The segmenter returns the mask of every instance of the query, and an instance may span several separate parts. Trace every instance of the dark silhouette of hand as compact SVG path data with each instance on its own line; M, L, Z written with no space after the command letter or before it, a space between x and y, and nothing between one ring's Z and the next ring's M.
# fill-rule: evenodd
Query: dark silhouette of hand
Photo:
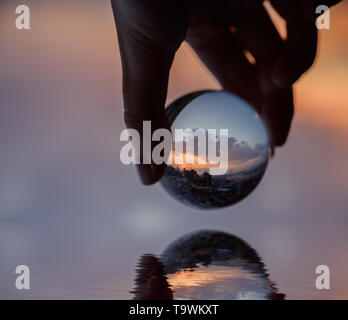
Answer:
M316 15L315 8L322 3L317 0L271 0L272 5L287 22L287 40L282 40L267 13L261 0L185 0L169 1L161 0L111 0L116 22L123 72L123 88L125 116L125 122L128 128L135 128L141 133L143 120L152 120L152 131L161 128L170 128L165 113L165 104L169 72L176 52L185 38L203 62L218 80L223 88L244 98L257 108L269 129L272 147L284 145L289 132L294 109L293 100L292 85L312 65L316 55L317 43L317 30L315 24ZM157 182L163 174L165 165L141 164L137 166L142 183L149 185ZM255 58L255 63L249 62L245 54L246 50ZM341 2L338 0L325 0L327 6Z

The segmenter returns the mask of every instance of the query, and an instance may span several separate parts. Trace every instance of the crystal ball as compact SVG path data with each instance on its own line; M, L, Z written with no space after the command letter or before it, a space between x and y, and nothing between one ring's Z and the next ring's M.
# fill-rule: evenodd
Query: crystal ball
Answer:
M263 121L255 109L248 102L233 94L223 91L202 91L188 94L173 102L166 110L171 127L172 135L172 148L166 166L165 172L161 180L161 184L168 193L183 204L202 209L211 209L220 208L232 205L244 199L254 190L261 180L267 167L270 147L268 133Z

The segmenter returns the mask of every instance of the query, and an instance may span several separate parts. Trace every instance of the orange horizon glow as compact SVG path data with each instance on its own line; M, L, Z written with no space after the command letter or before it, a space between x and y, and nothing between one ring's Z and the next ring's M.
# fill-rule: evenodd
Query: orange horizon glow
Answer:
M176 291L182 288L192 287L196 287L208 285L215 282L236 279L244 279L254 281L260 280L257 275L237 267L233 267L221 266L214 265L207 267L201 266L193 270L189 269L186 269L173 274L168 275L168 281L171 287Z
M199 155L194 155L180 152L172 150L170 154L168 164L183 171L184 170L195 170L200 171L207 170L211 168L216 168L220 166L220 163L216 164L212 164L207 159L205 164L200 164L198 160L205 160L198 156ZM233 171L238 172L257 165L262 162L264 158L262 155L256 158L241 162L242 161L237 161L229 160L227 166L229 171ZM194 164L188 164L186 160L188 156L194 158Z

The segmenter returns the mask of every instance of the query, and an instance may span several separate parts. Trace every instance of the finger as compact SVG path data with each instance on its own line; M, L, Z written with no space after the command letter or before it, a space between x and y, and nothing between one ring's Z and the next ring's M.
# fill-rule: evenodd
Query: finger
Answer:
M282 40L267 12L263 5L258 6L258 7L247 10L245 8L244 13L236 15L232 18L231 22L237 29L237 34L243 46L249 50L255 58L257 63L267 63L274 60L277 56L283 44Z
M261 112L261 116L265 122L270 134L270 143L272 147L276 146L280 146L284 145L286 141L291 127L291 123L293 118L294 112L293 95L292 88L283 89L279 89L279 88L274 90L273 94L265 95L262 102Z
M288 35L282 52L272 68L271 75L273 83L280 88L285 88L289 87L301 77L312 65L315 59L317 47L317 29L314 23L306 19L302 13L303 7L303 3L297 0L290 3L288 1L272 0L272 3L276 10L284 17L287 22L287 33Z
M186 39L195 52L220 83L225 90L235 93L253 104L258 100L258 95L259 89L256 74L256 69L247 59L239 43L229 29L229 26L218 19L207 14L196 14L192 19L188 30Z
M164 108L167 92L169 72L176 51L185 37L188 22L189 12L180 8L181 0L174 5L165 5L163 1L153 0L144 1L140 0L112 0L112 5L116 22L123 74L123 94L125 113L125 119L127 127L137 129L143 142L142 129L143 121L152 121L152 131L161 128L169 128L168 122L165 115ZM146 185L156 183L163 173L163 166L159 166L152 164L141 164L137 166L141 181Z
M264 94L271 92L274 86L271 81L269 76L271 69L283 46L283 41L271 20L263 5L252 9L245 10L245 14L240 14L233 19L233 23L237 29L237 36L243 47L249 51L255 58L258 71L261 92Z

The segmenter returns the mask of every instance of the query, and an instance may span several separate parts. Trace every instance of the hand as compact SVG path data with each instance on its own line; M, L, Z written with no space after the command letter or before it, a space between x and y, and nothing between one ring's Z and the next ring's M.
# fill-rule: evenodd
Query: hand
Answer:
M314 62L317 46L317 30L315 24L315 8L322 2L317 0L271 0L272 5L287 22L287 39L283 41L276 30L265 9L262 0L218 0L214 2L205 0L178 0L174 1L154 0L111 0L116 21L123 73L123 89L125 116L125 122L128 128L135 128L142 134L142 122L149 119L152 123L152 131L161 128L170 128L165 112L165 104L169 73L175 53L185 38L203 62L218 80L224 89L242 97L256 107L265 121L270 133L272 147L283 145L287 139L293 115L293 100L292 85ZM157 182L163 174L166 165L140 164L137 168L142 182L147 185ZM246 57L245 50L249 51L255 60L252 64ZM337 4L340 0L326 0L327 5Z

